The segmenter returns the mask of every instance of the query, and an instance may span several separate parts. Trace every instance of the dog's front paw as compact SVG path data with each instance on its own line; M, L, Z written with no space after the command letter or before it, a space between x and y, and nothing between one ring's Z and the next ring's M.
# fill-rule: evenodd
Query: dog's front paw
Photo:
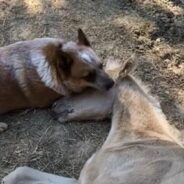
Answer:
M55 120L57 120L62 123L64 123L70 121L70 116L74 111L72 104L68 101L70 100L65 99L61 99L61 100L55 102L52 107L52 114Z
M70 119L72 112L73 114L74 110L68 106L67 108L62 110L63 111L57 112L59 113L54 112L55 116L54 114L55 118L56 119L60 122L63 123L67 122L71 120L71 117Z
M1 133L8 129L8 125L6 123L0 122L0 133Z

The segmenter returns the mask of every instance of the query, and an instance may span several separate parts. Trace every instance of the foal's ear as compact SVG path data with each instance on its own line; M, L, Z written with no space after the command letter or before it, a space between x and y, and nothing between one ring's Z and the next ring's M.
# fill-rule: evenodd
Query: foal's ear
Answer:
M132 57L127 61L125 63L119 74L119 77L122 78L126 77L127 75L134 71L135 67L135 63L133 63L133 60L134 56Z
M82 45L90 47L91 45L88 39L87 40L87 36L85 34L82 30L82 29L79 28L78 31L78 44L81 45Z

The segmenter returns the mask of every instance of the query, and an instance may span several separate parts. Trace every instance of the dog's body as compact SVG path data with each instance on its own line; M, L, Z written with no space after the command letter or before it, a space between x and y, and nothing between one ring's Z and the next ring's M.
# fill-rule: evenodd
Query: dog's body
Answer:
M100 90L107 90L113 86L113 80L103 71L101 62L90 46L90 44L82 30L79 29L78 34L78 42L65 42L61 39L49 38L43 38L20 42L4 47L0 48L0 114L19 109L28 108L42 108L50 105L58 98L62 96L66 96L72 93L83 91L85 88L90 87ZM0 128L2 128L2 124L0 124Z
M57 176L45 173L26 167L18 168L3 179L4 184L16 184L29 183L34 184L38 183L43 184L176 184L183 184L184 178L184 151L182 144L181 133L167 122L158 102L151 96L148 93L143 86L138 83L132 76L121 74L115 90L115 99L113 107L113 113L111 130L106 140L101 149L94 154L86 163L80 175L79 180ZM100 103L104 100L103 97L101 102L98 97L98 103ZM92 112L97 112L93 110Z

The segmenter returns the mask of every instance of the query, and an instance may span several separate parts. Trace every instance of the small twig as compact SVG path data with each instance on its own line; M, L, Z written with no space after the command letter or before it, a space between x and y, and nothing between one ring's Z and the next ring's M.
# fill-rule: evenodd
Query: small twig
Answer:
M2 40L0 44L0 45L4 45L5 41L4 37L2 35Z
M3 20L3 22L2 26L4 27L6 23L6 19L7 21L6 16Z
M47 133L48 131L51 127L51 126L47 128L40 138L37 145L36 146L33 152L32 153L32 154L36 153L36 152L38 149L39 145L43 138Z

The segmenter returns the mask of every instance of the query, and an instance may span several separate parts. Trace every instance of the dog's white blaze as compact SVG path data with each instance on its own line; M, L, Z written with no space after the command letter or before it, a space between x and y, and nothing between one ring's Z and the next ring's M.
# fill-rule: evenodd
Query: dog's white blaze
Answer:
M81 52L83 53L80 53L80 57L89 63L93 63L92 62L91 58L89 54L85 52Z
M52 78L50 66L49 65L47 61L46 63L45 56L41 55L43 54L37 53L35 55L35 51L32 55L31 53L32 64L37 68L37 71L43 82L50 86L50 84L53 80Z

